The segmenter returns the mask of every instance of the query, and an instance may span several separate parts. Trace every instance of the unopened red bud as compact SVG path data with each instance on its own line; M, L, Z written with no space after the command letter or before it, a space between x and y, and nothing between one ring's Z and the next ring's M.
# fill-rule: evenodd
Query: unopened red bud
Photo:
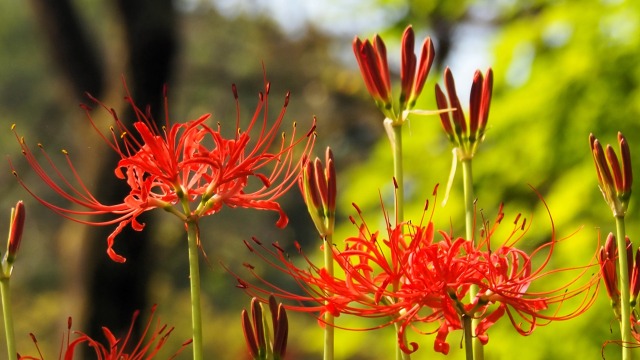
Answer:
M617 252L615 236L611 233L609 233L604 245L600 250L600 257L599 261L601 270L601 274L604 281L607 293L613 304L615 309L619 304L619 293L617 283L617 275L616 264Z
M14 262L16 256L20 246L21 241L24 228L25 218L25 209L23 201L18 201L15 208L12 209L7 252L7 262L10 264Z
M631 193L631 187L633 178L632 173L631 158L629 146L626 140L620 131L618 134L618 140L621 152L622 166L623 184L622 188L623 192L627 193Z
M630 297L631 307L635 307L636 302L640 291L640 263L639 259L640 255L640 248L636 249L635 261L632 270L630 280Z

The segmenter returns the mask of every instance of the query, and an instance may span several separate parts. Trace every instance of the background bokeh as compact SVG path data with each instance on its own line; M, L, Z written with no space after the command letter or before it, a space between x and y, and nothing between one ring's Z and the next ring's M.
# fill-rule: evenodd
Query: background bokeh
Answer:
M365 89L350 49L353 37L381 34L387 43L393 69L399 69L399 38L406 25L412 23L419 37L432 36L438 54L419 107L435 109L432 90L446 65L452 68L462 98L466 98L474 69L492 67L495 75L494 95L486 138L473 162L479 212L492 220L501 201L505 203L507 220L521 212L535 223L519 245L531 250L551 236L551 226L543 205L531 186L542 194L551 211L558 237L572 236L558 248L551 267L586 265L595 251L599 240L615 229L612 216L599 191L587 139L591 131L604 143L615 143L617 131L622 131L630 143L634 167L638 172L640 142L640 2L628 0L483 0L471 1L329 0L325 1L213 0L137 1L61 0L45 7L41 1L0 1L0 130L0 149L38 193L50 200L56 198L31 175L9 126L13 123L30 144L42 143L55 158L64 147L99 197L116 187L105 149L78 106L87 90L126 116L122 74L140 105L156 102L160 90L153 82L168 83L170 118L178 122L209 113L231 131L236 119L231 83L239 85L242 120L250 118L263 83L263 64L272 86L270 108L276 116L287 90L292 93L285 123L296 121L299 129L307 129L314 115L318 117L318 156L330 145L334 150L339 171L339 215L342 221L335 242L356 232L346 217L354 213L350 203L358 203L371 227L381 226L380 193L388 211L391 207L391 157L381 118ZM156 303L161 321L177 327L164 349L167 357L190 337L187 255L182 224L164 212L150 212L146 231L119 237L116 242L131 265L117 277L108 277L119 265L107 261L103 231L62 220L33 200L16 182L6 161L0 180L0 208L5 209L0 228L6 230L10 207L19 199L27 201L27 226L12 282L18 349L24 354L36 354L28 333L36 334L46 358L55 358L69 316L74 317L74 327L95 333L97 324L126 329L130 316L112 316ZM239 314L250 302L219 265L219 261L239 272L247 260L284 287L292 284L249 255L241 241L253 236L291 248L296 239L312 254L320 245L295 189L283 201L292 221L285 231L275 228L276 214L229 208L202 221L203 248L209 259L203 270L205 350L209 359L233 359L245 357ZM490 331L486 355L494 359L524 359L600 359L604 341L618 337L606 294L600 294L593 308L576 319L539 328L528 338L516 334L506 318ZM418 218L435 185L447 183L452 153L437 118L413 116L405 129L408 217ZM338 331L338 359L389 359L396 338L390 328L367 332ZM310 315L291 314L290 359L321 359L321 330ZM437 205L434 219L438 228L463 234L460 175L446 206ZM445 358L432 352L433 336L409 335L422 346L414 359ZM629 236L638 246L639 216L634 194L627 219ZM367 322L339 318L342 326L367 327ZM618 358L618 344L604 348L606 358ZM462 340L459 331L448 337L454 350ZM553 278L540 287L557 286L567 279ZM108 125L108 117L97 111L97 119ZM450 358L463 358L463 353L453 350ZM144 244L129 250L125 244Z

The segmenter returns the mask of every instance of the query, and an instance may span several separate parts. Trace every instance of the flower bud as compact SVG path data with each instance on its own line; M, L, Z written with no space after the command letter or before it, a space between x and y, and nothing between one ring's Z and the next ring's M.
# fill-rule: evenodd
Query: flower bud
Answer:
M282 304L277 304L275 298L272 294L269 298L269 305L273 329L273 337L271 338L267 332L268 331L267 320L261 305L259 299L254 297L251 302L251 318L246 310L242 310L242 327L249 353L252 359L273 359L278 360L284 357L286 350L288 331L288 322L286 312ZM271 344L266 343L272 339Z
M619 131L618 136L618 140L620 151L620 160L612 147L607 144L606 151L592 133L589 138L592 154L596 168L600 189L605 200L612 210L614 217L625 216L630 198L632 181L631 158L629 147L627 141Z
M412 109L415 105L418 97L422 91L435 57L434 48L431 39L427 37L422 44L419 61L414 51L415 41L415 35L412 27L408 26L403 33L401 45L400 95L396 102L392 97L389 67L388 65L386 47L383 40L377 34L371 41L366 39L363 41L357 37L353 40L353 50L361 73L368 91L375 101L378 107L386 117L395 125L401 125L405 120L406 112Z
M439 85L436 85L436 104L441 111L439 113L443 127L449 139L457 151L460 160L473 158L479 144L483 141L488 118L493 87L493 73L491 68L487 69L484 76L480 70L476 70L474 76L470 94L469 119L467 123L456 89L452 71L447 67L444 73L446 95Z
M12 208L10 225L6 257L6 261L10 266L15 260L15 258L19 249L23 232L25 219L25 209L23 201L18 201L15 207L16 208Z
M336 191L336 174L334 164L333 155L330 149L327 147L324 168L321 159L316 158L314 162L306 161L299 179L299 186L309 213L319 233L323 238L333 233L335 221Z

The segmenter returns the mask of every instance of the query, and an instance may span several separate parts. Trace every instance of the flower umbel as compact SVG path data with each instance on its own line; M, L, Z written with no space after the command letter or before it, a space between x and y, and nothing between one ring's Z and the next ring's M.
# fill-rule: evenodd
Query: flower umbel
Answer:
M117 178L126 182L132 190L119 204L104 204L95 197L79 176L70 159L69 153L63 150L71 176L66 176L47 154L42 145L38 144L45 161L38 159L23 137L14 132L28 162L42 181L64 199L80 206L81 210L64 207L33 193L14 168L14 173L23 187L40 202L62 216L87 225L118 225L107 239L107 252L113 261L124 262L125 258L115 252L113 248L115 237L128 225L140 232L145 225L137 220L143 212L156 208L161 208L174 214L184 221L196 221L200 217L221 211L223 205L276 211L280 215L277 225L283 228L287 223L287 217L276 200L294 185L303 163L307 159L315 141L314 124L304 137L296 138L295 123L290 139L279 131L289 100L289 93L278 116L272 123L268 119L268 100L270 85L266 80L264 91L259 94L258 103L253 116L245 128L241 128L238 97L235 85L232 87L237 109L236 126L233 138L225 138L221 133L221 126L210 128L206 122L210 115L206 114L194 120L172 124L169 120L167 98L165 94L165 125L159 128L151 114L138 108L129 94L125 99L136 113L136 120L131 128L121 121L115 112L93 97L92 100L112 115L114 122L109 135L101 132L92 117L90 107L83 106L90 122L100 136L121 158L114 172ZM111 214L112 219L102 220L87 219L88 216ZM299 143L305 143L300 158L294 151ZM254 185L250 178L258 179ZM184 204L195 204L190 207Z
M309 213L321 237L325 238L333 233L335 221L336 193L336 175L333 156L330 148L326 148L324 170L321 159L317 158L313 162L309 161L305 163L299 181L299 186Z
M483 141L489 112L493 86L493 73L491 68L487 69L484 75L477 69L474 75L470 94L469 113L469 118L467 122L456 91L454 79L451 70L447 67L444 73L444 79L447 96L436 83L436 101L439 109L443 110L451 109L451 115L447 112L440 112L440 116L443 127L455 149L460 160L471 158L474 156L479 144Z
M375 35L373 40L362 40L356 36L353 42L353 49L367 89L386 118L390 119L395 123L401 124L406 117L405 111L413 108L422 90L435 56L433 45L429 36L423 41L419 62L414 52L415 36L412 27L408 25L403 34L401 48L401 90L397 103L393 99L391 93L391 86L389 70L387 60L386 46L380 36Z
M278 304L273 296L269 296L268 300L273 331L273 340L269 335L269 331L268 322L258 298L253 298L251 302L251 318L246 310L242 310L242 321L243 331L249 352L253 360L278 360L283 359L285 355L288 336L288 321L286 311L282 304Z
M623 135L619 131L618 136L618 141L620 153L620 161L611 145L606 145L606 152L600 143L593 134L590 134L589 139L591 149L598 177L599 186L605 200L612 210L614 216L624 216L626 212L631 195L632 175L631 158L629 146Z
M264 288L250 284L234 274L242 288L253 296L263 297L269 294L295 303L286 307L292 311L317 312L320 323L324 313L329 312L336 316L344 314L368 318L385 318L385 322L376 324L373 329L397 323L398 345L406 354L418 350L418 343L405 343L406 328L412 328L423 334L436 334L434 345L436 351L446 354L451 348L445 340L451 331L463 329L463 318L475 317L480 321L475 334L484 344L488 342L487 332L505 313L519 334L528 335L538 326L546 325L553 321L567 320L582 314L594 303L599 277L588 277L587 273L595 263L595 254L591 264L584 267L546 270L558 241L552 228L552 238L529 254L515 247L530 227L519 215L516 219L512 233L497 248L491 245L491 238L504 216L501 210L494 225L483 224L482 238L478 245L469 240L454 237L441 231L441 240L436 240L434 226L431 221L424 225L406 222L393 226L386 215L386 236L370 231L363 218L361 224L352 218L352 222L358 226L359 235L345 240L345 250L333 249L334 259L344 275L329 275L325 268L317 266L307 258L305 266L296 266L280 246L274 243L275 250L268 249L255 238L254 242L262 251L247 242L250 250L273 267L291 276L303 288L304 294L298 294L282 289L260 277L254 270L253 265L246 263L245 267L263 284ZM560 273L576 273L575 277L557 288L540 291L530 289L534 285L544 284L547 277ZM578 304L568 312L559 312L566 300L578 297ZM479 292L473 299L465 300L472 285L478 286Z
M117 339L112 332L107 328L103 326L103 332L108 343L107 345L97 341L82 332L73 332L78 336L72 342L70 337L72 324L72 318L68 319L66 339L63 343L60 353L60 360L72 360L81 345L88 346L94 350L97 360L136 360L151 359L155 358L173 331L173 327L169 328L165 325L161 325L158 321L152 329L153 317L157 307L153 305L149 319L139 341L135 344L130 343L134 325L140 313L139 311L134 312L131 325L128 332L124 338ZM46 360L40 351L35 335L30 334L33 341L40 357L26 356L17 355L19 360ZM182 345L180 349L168 359L175 359L192 341L187 339Z

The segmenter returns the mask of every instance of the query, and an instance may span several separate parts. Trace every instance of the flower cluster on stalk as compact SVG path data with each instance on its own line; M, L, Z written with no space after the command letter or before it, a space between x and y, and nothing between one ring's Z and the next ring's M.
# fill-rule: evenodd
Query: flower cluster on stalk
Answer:
M153 317L157 307L153 305L149 319L137 343L131 344L134 326L140 314L139 311L134 312L130 328L124 338L117 338L108 328L103 327L103 333L107 341L106 345L81 332L73 332L77 336L71 341L71 335L72 319L69 318L67 324L67 333L62 346L59 359L70 360L76 358L76 354L82 352L84 347L88 347L92 349L97 360L134 360L151 359L155 358L167 341L173 330L173 327L170 328L157 322L154 326ZM29 356L22 356L18 355L18 360L44 360L45 358L41 352L35 335L30 334L33 341L39 354L39 357ZM169 359L175 359L192 341L187 339L182 345Z
M415 35L412 27L408 25L403 34L401 48L401 87L398 99L394 101L391 91L390 74L387 59L386 45L380 36L376 35L372 40L365 39L364 41L357 37L353 40L353 50L367 89L378 107L386 117L396 125L401 125L407 116L407 112L415 106L418 97L422 91L435 57L434 47L429 36L422 42L420 59L414 54Z
M624 136L619 131L618 136L618 141L620 153L620 161L611 145L607 145L605 150L598 139L591 133L589 137L589 141L598 178L599 186L605 200L612 210L614 216L625 216L631 194L632 177L631 158L629 146Z
M273 336L270 337L267 317L258 298L253 298L251 302L251 317L246 310L242 310L242 324L243 332L249 353L252 359L257 360L267 359L280 360L285 357L288 338L288 320L285 308L282 304L277 303L275 297L269 296L268 300Z
M252 296L265 298L271 294L289 301L287 308L291 310L316 313L320 323L324 312L330 312L335 315L353 315L366 318L384 318L383 322L373 327L397 324L399 347L406 353L416 352L418 344L414 342L407 344L403 341L406 330L411 327L424 334L435 334L434 349L445 354L449 352L447 337L450 332L461 329L463 317L477 317L480 321L475 334L484 344L488 341L488 330L505 314L519 334L528 335L537 327L559 320L566 320L580 315L593 304L600 277L586 275L596 262L596 254L589 265L582 267L550 270L546 268L558 243L552 223L552 238L529 254L516 246L530 227L522 217L517 217L510 235L496 247L492 242L492 237L504 216L501 209L494 224L483 223L482 240L475 246L472 241L437 230L432 222L420 223L404 222L394 226L386 215L386 234L371 230L356 205L360 220L350 218L358 228L358 235L345 239L344 249L333 248L334 261L343 275L330 276L324 267L318 266L306 256L300 246L295 245L306 260L305 266L297 266L276 242L271 248L254 238L252 242L245 242L249 250L271 266L292 277L303 290L303 294L287 291L259 276L250 262L244 265L261 284L255 285L232 272L238 281L238 286ZM563 272L573 273L576 277L559 287L542 291L534 291L530 287L548 281L548 276ZM565 300L579 298L578 304L568 311L561 311ZM471 285L478 285L479 291L475 299L466 299Z
M115 111L94 98L89 98L113 116L114 124L108 133L102 132L92 117L92 110L87 106L83 106L91 124L103 140L120 157L114 176L130 185L130 193L118 204L105 204L97 199L79 176L67 151L63 150L70 177L57 167L39 143L44 161L40 160L25 140L14 131L26 159L43 182L65 200L78 205L80 209L64 207L34 193L11 165L18 180L37 200L57 213L72 220L91 225L118 225L107 239L107 252L113 261L124 262L124 258L113 249L115 238L127 225L140 232L145 225L137 220L141 214L151 209L160 208L175 214L183 221L196 221L201 217L219 212L224 205L231 207L243 207L275 211L280 215L276 225L283 227L288 223L288 218L276 200L295 184L302 164L307 159L315 141L314 124L305 135L297 138L295 122L290 138L280 131L289 100L288 92L277 118L273 121L269 120L268 98L271 84L265 80L264 90L260 92L255 112L246 127L241 126L238 95L235 84L232 88L237 110L236 125L231 138L224 137L219 122L216 128L208 125L209 113L196 119L172 124L169 119L166 91L165 96L165 124L159 127L149 112L137 107L128 92L126 98L137 118L131 126L119 118ZM111 214L110 220L95 220L92 216ZM299 152L294 151L301 142L304 148Z
M436 97L437 106L441 110L440 115L442 125L450 141L456 150L458 158L461 160L473 158L479 145L484 139L485 132L489 113L493 89L493 73L491 68L487 69L484 75L478 69L474 74L470 93L469 112L469 118L466 120L456 89L452 71L447 67L444 72L444 82L447 95L441 90L440 86L436 84ZM451 109L451 114L446 110Z

